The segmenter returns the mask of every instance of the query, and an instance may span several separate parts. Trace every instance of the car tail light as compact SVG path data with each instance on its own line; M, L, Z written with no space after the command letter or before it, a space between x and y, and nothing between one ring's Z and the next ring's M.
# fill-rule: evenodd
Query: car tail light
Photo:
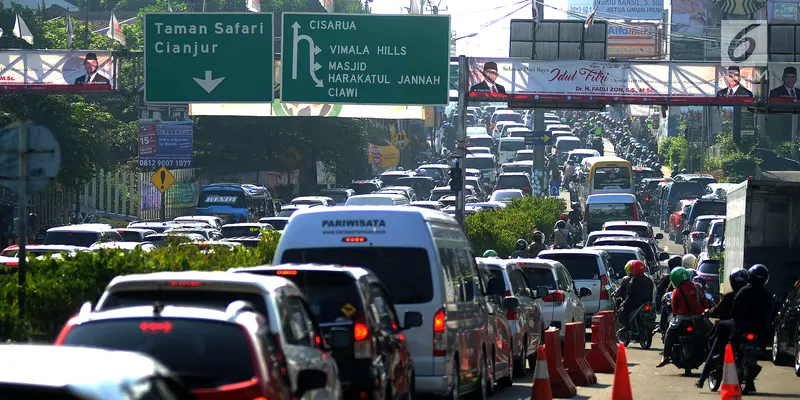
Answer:
M639 215L638 204L634 204L633 207L633 220L638 221L639 221Z
M687 326L686 329L687 332L693 332L693 327L691 326Z
M645 201L649 201L649 197L645 196Z
M755 335L751 333L746 335L746 339L749 341L754 341L755 339Z
M4 266L7 267L18 267L19 263L16 261L11 261L6 263L2 265Z
M646 304L644 307L645 312L646 311L650 311L652 307L650 304Z
M373 359L373 346L369 329L366 324L360 322L356 322L353 329L354 339L354 357L357 359Z
M446 356L445 329L446 325L445 321L445 317L444 308L440 308L436 313L433 320L433 356Z
M608 300L609 298L609 293L606 287L609 285L609 281L607 275L602 275L600 278L601 283L600 294L600 300Z
M697 239L699 236L699 232L692 232L690 235L692 239Z
M556 290L543 298L543 302L549 303L553 303L554 306L560 306L565 300L565 293L559 290Z

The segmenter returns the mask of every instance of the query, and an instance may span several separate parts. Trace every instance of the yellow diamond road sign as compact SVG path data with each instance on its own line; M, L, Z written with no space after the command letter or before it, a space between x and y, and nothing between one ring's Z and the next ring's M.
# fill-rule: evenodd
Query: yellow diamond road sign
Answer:
M176 182L176 178L169 172L167 168L162 166L151 177L151 182L156 188L158 190L163 193L167 190Z
M354 314L357 310L354 306L348 303L343 306L340 310L348 317L349 317Z
M394 146L400 150L403 150L408 144L408 137L402 132L398 132L392 137L391 141Z

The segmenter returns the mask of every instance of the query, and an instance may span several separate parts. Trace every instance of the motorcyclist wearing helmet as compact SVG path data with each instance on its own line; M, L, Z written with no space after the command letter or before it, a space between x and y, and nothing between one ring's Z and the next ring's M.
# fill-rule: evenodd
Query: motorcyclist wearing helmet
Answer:
M619 285L617 290L613 295L618 298L623 299L627 297L627 293L631 278L631 270L630 265L633 260L629 260L624 267L625 276L620 280Z
M537 257L540 252L547 249L546 245L543 243L544 239L544 234L538 231L534 232L532 240L534 241L530 245L528 250L532 258Z
M527 250L528 246L528 242L523 239L518 239L516 243L516 250L512 254L511 258L534 258Z
M692 254L687 254L683 256L682 261L682 267L688 270L690 269L694 269L695 267L696 261L696 257Z
M747 284L749 275L748 271L744 269L739 269L732 272L729 276L729 280L732 290L722 295L720 302L714 307L703 313L710 318L718 318L720 322L733 319L732 315L734 300L737 293ZM714 365L713 360L716 355L723 354L719 345L720 341L720 337L728 338L730 334L726 328L726 324L720 325L718 322L715 327L714 341L703 369L695 387L702 388Z
M717 324L718 328L726 329L730 333L729 338L719 334L718 348L722 349L727 344L728 340L735 341L740 333L759 335L764 334L771 324L773 304L772 294L764 287L769 279L769 271L763 264L755 264L748 271L748 283L741 288L735 295L731 313L732 320L721 321ZM743 393L756 391L754 381L762 367L757 367L755 373L747 375L747 380L744 384Z
M566 222L560 219L556 224L554 232L554 249L565 249L570 248L570 244L571 240L570 238L571 232L567 228Z
M630 317L634 311L644 304L653 302L654 285L650 277L645 274L647 267L641 260L632 260L628 262L631 276L622 305L621 310L622 325L626 329L630 329Z
M499 258L499 257L495 250L489 249L483 253L483 257L486 258Z
M656 290L657 301L661 302L661 300L667 292L671 292L675 289L671 282L669 274L666 274L659 283ZM660 304L661 310L661 317L659 321L659 325L656 330L656 332L665 333L669 322L668 318L670 309L662 304ZM671 272L674 268L682 266L682 257L678 255L672 255L668 261L668 268Z
M704 294L700 293L696 285L691 281L689 272L684 267L676 267L670 273L670 279L675 289L673 290L671 302L673 318L665 335L663 358L656 368L661 368L671 362L673 348L678 336L678 327L683 320L701 316L704 311L710 307Z
M574 201L571 205L572 210L568 213L568 217L569 221L571 221L574 226L577 226L577 223L582 221L583 220L583 216L580 208L580 204Z

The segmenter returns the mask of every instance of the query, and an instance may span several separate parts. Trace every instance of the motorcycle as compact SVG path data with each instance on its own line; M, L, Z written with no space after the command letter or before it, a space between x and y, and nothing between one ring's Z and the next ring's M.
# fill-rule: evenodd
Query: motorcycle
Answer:
M646 303L641 306L631 313L628 325L629 329L624 328L619 329L617 333L618 341L623 343L627 348L633 337L638 342L643 349L648 350L652 344L653 331L655 326L656 316L654 304Z
M689 376L692 370L697 368L704 363L708 355L710 348L707 337L711 324L707 318L702 316L697 316L690 319L688 318L671 321L669 329L678 329L678 341L673 345L672 358L672 364L678 368L684 370L684 375ZM662 335L662 343L664 340L666 335Z
M750 390L746 390L747 382L755 380L763 368L757 364L757 362L762 352L762 347L758 342L758 336L751 333L743 333L737 336L737 345L732 345L738 380L740 383L742 393L747 394ZM719 354L713 359L714 365L708 379L708 387L712 392L716 392L722 384L722 379L724 364L724 354Z

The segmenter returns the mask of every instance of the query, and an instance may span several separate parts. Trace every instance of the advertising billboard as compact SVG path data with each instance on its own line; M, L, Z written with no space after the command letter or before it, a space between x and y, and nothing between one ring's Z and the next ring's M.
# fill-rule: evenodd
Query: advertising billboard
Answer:
M795 106L798 101L798 96L800 96L800 87L797 86L797 72L800 67L800 63L769 63L768 68L768 90L764 90L770 104L775 104L788 103L785 105L790 105Z
M62 51L34 50L30 51L16 50L0 52L0 90L7 91L13 90L70 91L107 91L116 89L117 61L110 51Z
M597 7L596 18L601 19L618 20L622 19L627 20L660 20L663 18L664 4L663 0L597 0Z
M625 58L652 57L657 56L657 26L654 24L629 24L631 25L621 26L608 25L607 40L607 57Z
M662 64L557 60L529 62L506 59L491 59L469 58L470 98L476 100L531 101L600 102L604 101L643 104L690 104L733 105L752 104L755 97L760 96L760 79L756 78L756 68L734 67L728 68L717 65L700 65L669 63Z
M140 128L138 148L139 160L139 168L157 168L163 166L169 168L189 168L192 164L192 152L193 126L191 120L181 121L160 122L149 120L140 120Z

